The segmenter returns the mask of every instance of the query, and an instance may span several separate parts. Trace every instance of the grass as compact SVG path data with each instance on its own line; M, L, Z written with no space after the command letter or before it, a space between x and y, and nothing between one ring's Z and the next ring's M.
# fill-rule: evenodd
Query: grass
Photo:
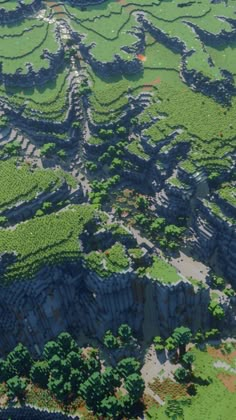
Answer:
M146 271L146 272L152 279L160 281L161 283L168 284L174 284L181 280L181 278L174 267L156 256L154 256L153 259L153 264Z
M194 363L194 376L204 375L204 377L209 377L211 381L209 385L197 385L197 395L191 398L191 404L182 406L184 412L183 416L185 420L197 420L201 419L214 420L226 420L234 417L234 413L236 409L236 404L235 393L229 391L221 378L222 373L228 377L232 376L227 373L223 373L221 369L214 367L214 362L217 360L207 351L202 351L194 347L191 351L195 354L196 359ZM158 410L158 419L162 420L166 419L165 410L165 406Z
M64 179L63 171L55 171L48 169L37 169L33 171L26 163L19 164L16 159L8 159L10 160L0 161L0 178L5 181L2 182L0 192L0 210L1 212L23 201L31 201L37 198L40 193L45 192L54 191L61 186Z
M79 236L84 230L88 222L91 221L94 215L94 209L89 206L70 206L64 210L37 218L35 218L19 224L13 229L0 229L0 253L4 253L15 254L17 260L8 266L3 277L8 282L17 278L26 278L33 277L42 266L60 263L66 260L73 260L81 254L80 246L78 240Z

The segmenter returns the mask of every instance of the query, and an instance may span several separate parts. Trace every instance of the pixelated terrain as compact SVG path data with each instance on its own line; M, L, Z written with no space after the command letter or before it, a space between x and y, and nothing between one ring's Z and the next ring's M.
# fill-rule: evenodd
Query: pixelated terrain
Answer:
M129 325L135 337L135 357L140 358L145 386L145 396L142 402L146 418L156 419L173 418L172 414L188 420L227 420L233 418L235 381L235 349L229 338L236 335L236 170L236 0L132 0L79 0L55 1L29 0L0 0L0 326L1 330L0 353L5 356L21 341L33 354L39 356L45 344L63 331L71 333L85 349L90 340L103 343L107 331L115 337L121 324ZM154 361L159 346L167 349L174 330L182 326L191 329L195 377L182 382L175 378L176 364L168 356L166 362ZM82 402L79 413L71 406L69 411L88 419L98 415L108 418L139 418L141 407L117 409L111 414L93 407L81 393ZM5 379L0 386L0 406L5 407L6 383ZM112 355L113 367L116 359L131 356L132 350L124 350L121 344L120 357ZM46 390L42 401L34 400L33 405L44 408L49 397ZM51 396L51 409L62 409ZM206 352L202 352L197 344L198 339L206 345ZM115 395L123 395L122 385ZM27 398L31 402L33 387ZM102 373L105 366L101 360L100 368ZM120 372L119 381L126 381ZM151 361L145 357L143 347Z

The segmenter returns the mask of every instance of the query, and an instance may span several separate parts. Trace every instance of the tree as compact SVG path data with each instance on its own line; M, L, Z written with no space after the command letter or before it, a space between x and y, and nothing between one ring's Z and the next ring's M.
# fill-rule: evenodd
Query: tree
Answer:
M201 344L199 343L203 343L205 338L203 333L199 330L195 335L194 340L195 342Z
M153 221L150 227L151 234L152 233L154 233L162 231L164 228L166 221L164 218L156 218L154 222Z
M7 357L7 361L18 375L21 376L25 375L28 376L32 364L32 360L29 352L27 348L21 343L19 343L14 349L13 351L9 353Z
M119 401L115 396L106 396L101 402L100 406L100 410L101 414L107 418L114 419L115 419L119 418L121 409L121 405Z
M189 376L189 371L182 367L180 367L175 371L174 375L175 379L179 382L183 382L186 381Z
M128 343L132 337L132 331L128 324L121 324L118 330L118 334L121 339L122 342L124 343Z
M163 340L160 336L156 336L156 338L155 336L153 340L154 346L156 351L159 352L164 350L164 345Z
M139 196L136 201L136 202L138 209L143 211L148 208L148 201L145 197L141 196Z
M212 316L219 320L221 320L225 315L224 309L219 305L217 301L211 301L208 307L209 311L211 312Z
M145 384L143 379L141 375L136 373L133 374L128 376L126 380L125 379L125 384L124 386L125 388L128 392L130 397L133 401L134 403L139 400L142 396L145 388Z
M70 395L72 391L71 383L69 381L65 382L63 377L57 379L53 377L50 377L48 384L48 389L54 394L57 399L64 402L65 403L67 402Z
M50 341L45 344L43 352L43 356L47 361L51 359L52 357L56 355L61 358L62 352L60 345L56 342L54 341Z
M194 354L190 352L186 352L188 353L185 353L182 359L183 362L190 371L192 370L192 364L195 360L196 358Z
M13 398L16 397L21 400L22 399L24 398L27 385L25 380L16 375L8 380L7 382L8 394L9 398Z
M113 349L119 347L119 344L117 339L112 333L109 329L105 334L103 341L105 346L110 349Z
M114 393L114 389L120 386L121 382L121 381L118 374L117 374L115 370L110 367L107 367L103 373L102 372L101 381L102 385L106 394L112 394Z
M171 351L176 350L177 345L174 339L172 338L174 337L170 337L166 339L165 343L165 347L169 352L173 352Z
M190 329L186 327L180 326L182 327L175 328L174 332L173 332L172 336L179 348L179 356L181 357L185 354L186 350L186 346L190 341L192 337L192 334Z
M86 402L87 407L95 412L99 411L101 402L106 395L105 394L102 384L101 379L101 375L97 372L95 372L81 385L80 390L80 394L82 397Z
M46 388L48 383L49 375L49 367L47 362L45 361L36 361L31 368L30 375L32 382L38 385L43 388Z
M140 364L135 358L129 357L130 358L121 359L123 360L119 361L116 368L118 372L121 376L125 378L133 374L138 373L139 373L141 368Z
M63 332L58 336L57 340L57 344L58 343L61 349L64 356L66 356L72 351L77 351L78 347L78 346L75 341L71 336L69 333Z
M52 154L55 150L56 146L55 143L48 143L44 144L40 150L40 154L43 156L48 156Z
M15 375L15 370L13 366L6 360L0 359L0 382L5 382L9 379Z
M82 370L86 369L85 368L85 361L83 357L82 356L82 351L78 349L77 352L73 351L68 354L67 358L72 368Z
M166 413L167 417L173 420L178 420L176 419L182 418L183 420L183 409L181 405L181 402L177 400L168 400L167 402L167 406L165 410L165 415Z
M77 394L81 384L86 380L84 373L78 369L71 369L71 371L70 375L69 380L71 384L71 388L73 393Z

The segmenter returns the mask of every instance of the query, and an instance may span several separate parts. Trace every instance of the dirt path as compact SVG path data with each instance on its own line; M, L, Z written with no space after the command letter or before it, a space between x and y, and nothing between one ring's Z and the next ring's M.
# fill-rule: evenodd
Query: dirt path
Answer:
M145 357L145 361L141 371L143 378L145 382L145 392L157 401L160 405L164 405L164 401L157 394L153 392L149 385L152 381L158 377L169 378L173 380L173 365L170 362L165 356L164 353L158 360L155 349L153 343L149 348ZM177 364L176 366L174 368L177 368Z

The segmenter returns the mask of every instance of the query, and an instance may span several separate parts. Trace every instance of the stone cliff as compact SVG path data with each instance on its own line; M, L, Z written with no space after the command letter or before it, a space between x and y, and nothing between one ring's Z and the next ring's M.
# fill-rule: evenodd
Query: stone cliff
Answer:
M73 263L62 266L52 268L46 267L40 271L34 280L19 281L7 286L1 286L0 301L0 321L1 329L0 350L2 354L11 350L20 341L27 345L35 354L39 353L45 342L56 336L59 332L67 330L78 337L81 332L101 340L106 330L110 329L116 331L121 323L128 323L140 338L149 339L155 335L160 334L167 337L177 325L189 325L196 332L199 328L210 329L211 321L208 309L210 297L208 288L202 288L195 290L191 284L183 280L175 284L167 285L150 279L146 277L140 278L130 270L126 273L116 274L106 278L102 278L86 269L79 263Z

